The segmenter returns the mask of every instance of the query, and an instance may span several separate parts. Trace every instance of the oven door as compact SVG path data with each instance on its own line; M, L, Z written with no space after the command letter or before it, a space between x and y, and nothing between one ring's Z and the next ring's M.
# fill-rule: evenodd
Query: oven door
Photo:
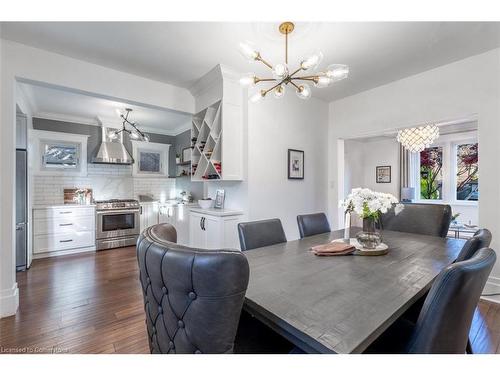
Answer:
M124 236L139 235L140 231L140 214L139 209L128 209L124 210L119 210L97 211L96 214L96 239L102 239L120 237Z

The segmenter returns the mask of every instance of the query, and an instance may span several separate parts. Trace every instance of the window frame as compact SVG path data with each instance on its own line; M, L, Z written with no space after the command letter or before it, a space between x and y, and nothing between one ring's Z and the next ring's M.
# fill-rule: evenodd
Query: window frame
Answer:
M439 138L437 142L433 143L429 147L441 146L443 149L443 167L442 165L443 175L442 199L422 199L420 195L420 153L417 154L415 177L415 195L417 199L413 200L417 203L440 204L448 204L456 206L477 206L480 201L473 201L457 200L456 190L457 184L457 178L456 174L457 170L456 153L458 144L478 143L477 133L475 131L473 135L469 133L444 135ZM479 171L480 173L480 165L478 160Z
M169 156L170 144L157 143L151 142L146 142L131 140L132 144L132 148L134 161L133 166L132 172L133 176L138 177L150 178L159 177L168 177L169 167ZM160 172L149 172L140 170L140 153L143 152L156 153L160 153Z

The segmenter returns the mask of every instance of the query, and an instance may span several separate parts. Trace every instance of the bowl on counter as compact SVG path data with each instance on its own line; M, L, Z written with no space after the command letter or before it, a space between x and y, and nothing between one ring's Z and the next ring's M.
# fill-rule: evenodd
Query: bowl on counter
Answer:
M198 202L199 206L203 209L207 209L212 207L213 203L213 200L209 199L199 199Z

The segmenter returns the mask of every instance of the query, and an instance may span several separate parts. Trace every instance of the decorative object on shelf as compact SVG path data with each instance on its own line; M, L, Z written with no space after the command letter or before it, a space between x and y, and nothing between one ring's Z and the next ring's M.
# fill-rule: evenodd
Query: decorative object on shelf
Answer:
M210 198L205 198L203 199L199 199L198 202L199 206L203 209L207 209L212 207L213 203L213 200Z
M218 189L217 188L215 201L214 208L220 209L223 209L224 207L225 195L225 190L223 189Z
M423 150L431 145L439 136L439 128L434 124L427 125L413 128L401 129L403 130L398 131L397 137L397 141L402 144L405 148L414 153L423 151Z
M354 188L344 201L340 201L339 206L344 208L345 212L354 212L360 216L363 220L363 230L356 235L356 238L363 247L367 249L374 249L381 244L382 240L381 234L376 229L375 223L379 220L381 214L387 213L389 210L394 209L397 216L404 208L404 205L398 203L397 198L390 194L378 192L374 192L369 189L361 188Z
M311 89L307 82L309 82L318 88L326 87L335 82L347 78L349 71L348 65L338 64L329 65L324 71L301 76L296 75L302 71L308 71L316 69L323 59L323 55L320 51L316 51L300 61L299 67L295 70L289 69L288 62L288 35L294 30L295 26L292 22L285 22L279 25L279 32L285 36L285 62L273 65L262 58L261 54L256 50L251 42L243 42L239 44L239 49L242 55L248 60L261 62L272 71L272 78L259 78L253 73L249 73L240 79L240 83L246 87L255 85L261 82L272 82L273 85L267 89L260 90L251 97L249 101L257 102L265 98L269 92L273 92L275 98L282 98L285 94L287 85L289 84L295 88L296 94L300 99L309 99L311 96Z
M376 169L376 183L391 183L391 166L377 166Z
M64 200L64 204L79 204L84 205L82 204L90 205L93 201L93 190L90 188L63 188Z
M120 130L114 131L108 134L109 139L116 139L120 133L128 133L130 138L133 140L138 140L146 142L149 142L149 136L141 131L137 126L138 124L135 122L131 122L128 118L130 114L133 110L130 108L125 108L126 113L125 115L118 110L116 111L122 120L122 129ZM131 130L127 129L126 127L127 123L133 129Z
M288 179L304 179L304 151L291 149L288 149Z
M415 200L415 188L411 187L402 187L401 190L401 202L410 203L411 203L414 198Z

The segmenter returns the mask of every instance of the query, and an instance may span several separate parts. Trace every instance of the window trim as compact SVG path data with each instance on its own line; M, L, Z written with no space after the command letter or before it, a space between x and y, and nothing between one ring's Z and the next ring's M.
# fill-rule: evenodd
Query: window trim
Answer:
M169 167L169 152L171 144L167 144L150 142L146 142L131 140L132 146L132 150L134 162L132 170L132 174L134 177L149 178L168 177ZM161 157L161 165L160 172L146 172L140 171L140 152L156 152L160 153Z

